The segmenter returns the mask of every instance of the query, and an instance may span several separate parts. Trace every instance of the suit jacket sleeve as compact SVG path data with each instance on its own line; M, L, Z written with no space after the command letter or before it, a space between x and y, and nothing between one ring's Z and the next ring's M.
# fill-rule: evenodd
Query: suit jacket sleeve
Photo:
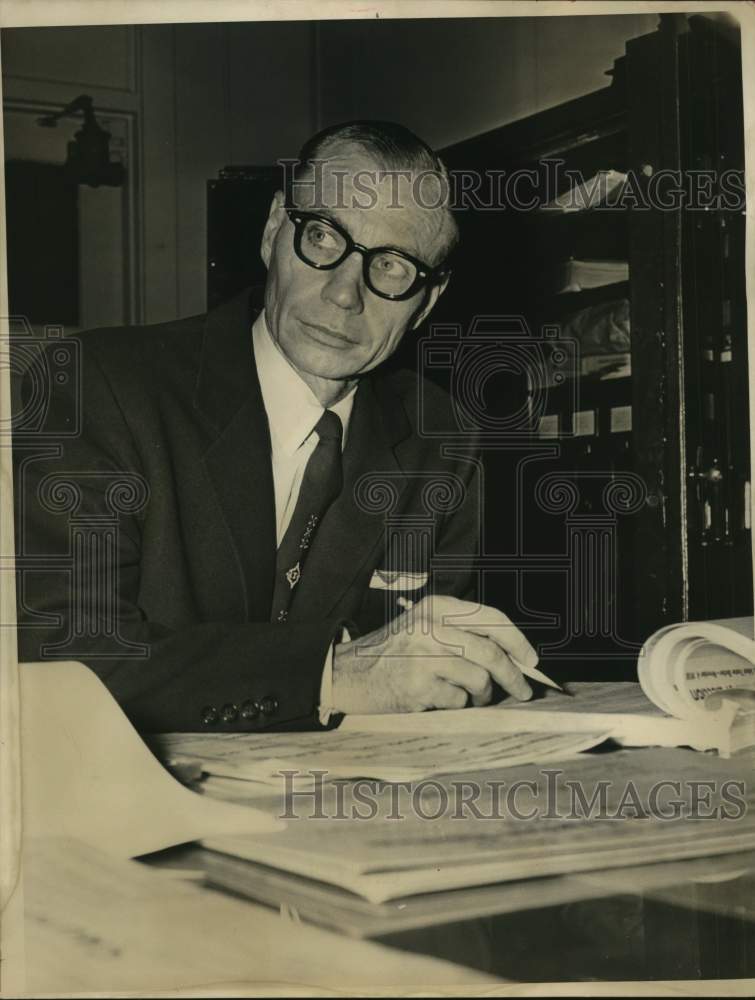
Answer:
M323 667L331 639L340 632L339 620L282 626L265 622L200 622L187 626L149 619L139 604L142 516L127 485L118 498L110 487L125 478L137 493L142 480L140 457L108 381L92 359L87 359L81 433L67 436L77 421L74 393L54 391L45 425L46 435L16 441L15 491L17 534L19 659L28 661L58 659L83 661L99 676L139 730L152 731L189 731L205 729L208 712L213 731L257 730L267 728L319 728L316 713ZM98 573L71 570L71 548L100 546L100 557L80 564L99 567ZM107 534L114 500L119 507L117 534ZM166 567L164 587L172 587L170 568Z

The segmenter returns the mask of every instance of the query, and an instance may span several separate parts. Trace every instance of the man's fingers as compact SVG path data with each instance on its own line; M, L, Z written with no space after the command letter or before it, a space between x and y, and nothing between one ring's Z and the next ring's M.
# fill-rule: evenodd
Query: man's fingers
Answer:
M466 631L489 638L501 648L503 652L524 666L536 666L539 659L536 652L523 634L504 613L495 608L450 597L437 597L433 599L433 616L445 626Z
M484 693L480 695L472 695L471 699L473 707L482 707L490 704L493 693L493 688L492 683L489 679L489 682Z
M478 665L505 690L519 700L529 700L532 695L532 690L519 669L494 641L480 635L460 629L450 629L446 631L449 643L463 647L464 660Z
M434 707L440 709L460 709L466 707L468 699L468 692L464 688L456 686L452 683L444 681L439 678L435 686L433 687L431 696Z
M437 676L466 691L471 695L473 704L478 705L488 704L492 696L492 687L490 674L487 670L473 662L469 662L469 658L457 657L439 660L435 670Z

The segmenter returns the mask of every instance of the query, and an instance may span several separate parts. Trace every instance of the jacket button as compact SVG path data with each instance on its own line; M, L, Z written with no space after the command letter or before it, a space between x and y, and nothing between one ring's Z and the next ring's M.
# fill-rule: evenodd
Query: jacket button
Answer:
M213 725L217 723L219 718L219 714L217 710L214 706L205 706L201 712L201 720L203 725Z
M272 695L266 695L259 702L259 708L262 713L267 716L274 714L278 709L278 702Z
M241 706L241 717L245 720L251 720L256 718L259 714L259 707L255 701L251 700L246 700Z
M238 717L238 709L236 705L228 703L224 705L221 711L221 717L223 722L230 723L237 721Z

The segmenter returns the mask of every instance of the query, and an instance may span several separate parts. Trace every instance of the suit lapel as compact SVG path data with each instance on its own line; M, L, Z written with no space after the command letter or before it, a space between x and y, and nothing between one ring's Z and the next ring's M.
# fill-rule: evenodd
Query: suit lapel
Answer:
M389 481L400 497L406 486L394 447L411 432L401 401L380 381L366 378L357 391L344 456L344 485L340 496L329 509L316 534L289 613L289 621L312 621L325 619L332 613L362 569L368 557L385 536L385 511L370 512L355 498L355 490L363 476L370 475Z
M202 353L194 400L195 406L212 426L212 440L204 456L205 467L236 550L238 567L244 586L247 620L265 620L269 618L275 563L276 530L269 430L253 357L251 328L255 315L246 293L209 314L206 321Z

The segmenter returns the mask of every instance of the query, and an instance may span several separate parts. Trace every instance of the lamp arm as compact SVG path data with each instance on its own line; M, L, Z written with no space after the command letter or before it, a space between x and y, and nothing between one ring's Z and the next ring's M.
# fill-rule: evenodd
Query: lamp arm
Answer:
M80 95L63 108L61 111L41 117L36 121L39 125L47 127L56 127L60 118L82 112L85 124L95 123L92 98L87 95Z

